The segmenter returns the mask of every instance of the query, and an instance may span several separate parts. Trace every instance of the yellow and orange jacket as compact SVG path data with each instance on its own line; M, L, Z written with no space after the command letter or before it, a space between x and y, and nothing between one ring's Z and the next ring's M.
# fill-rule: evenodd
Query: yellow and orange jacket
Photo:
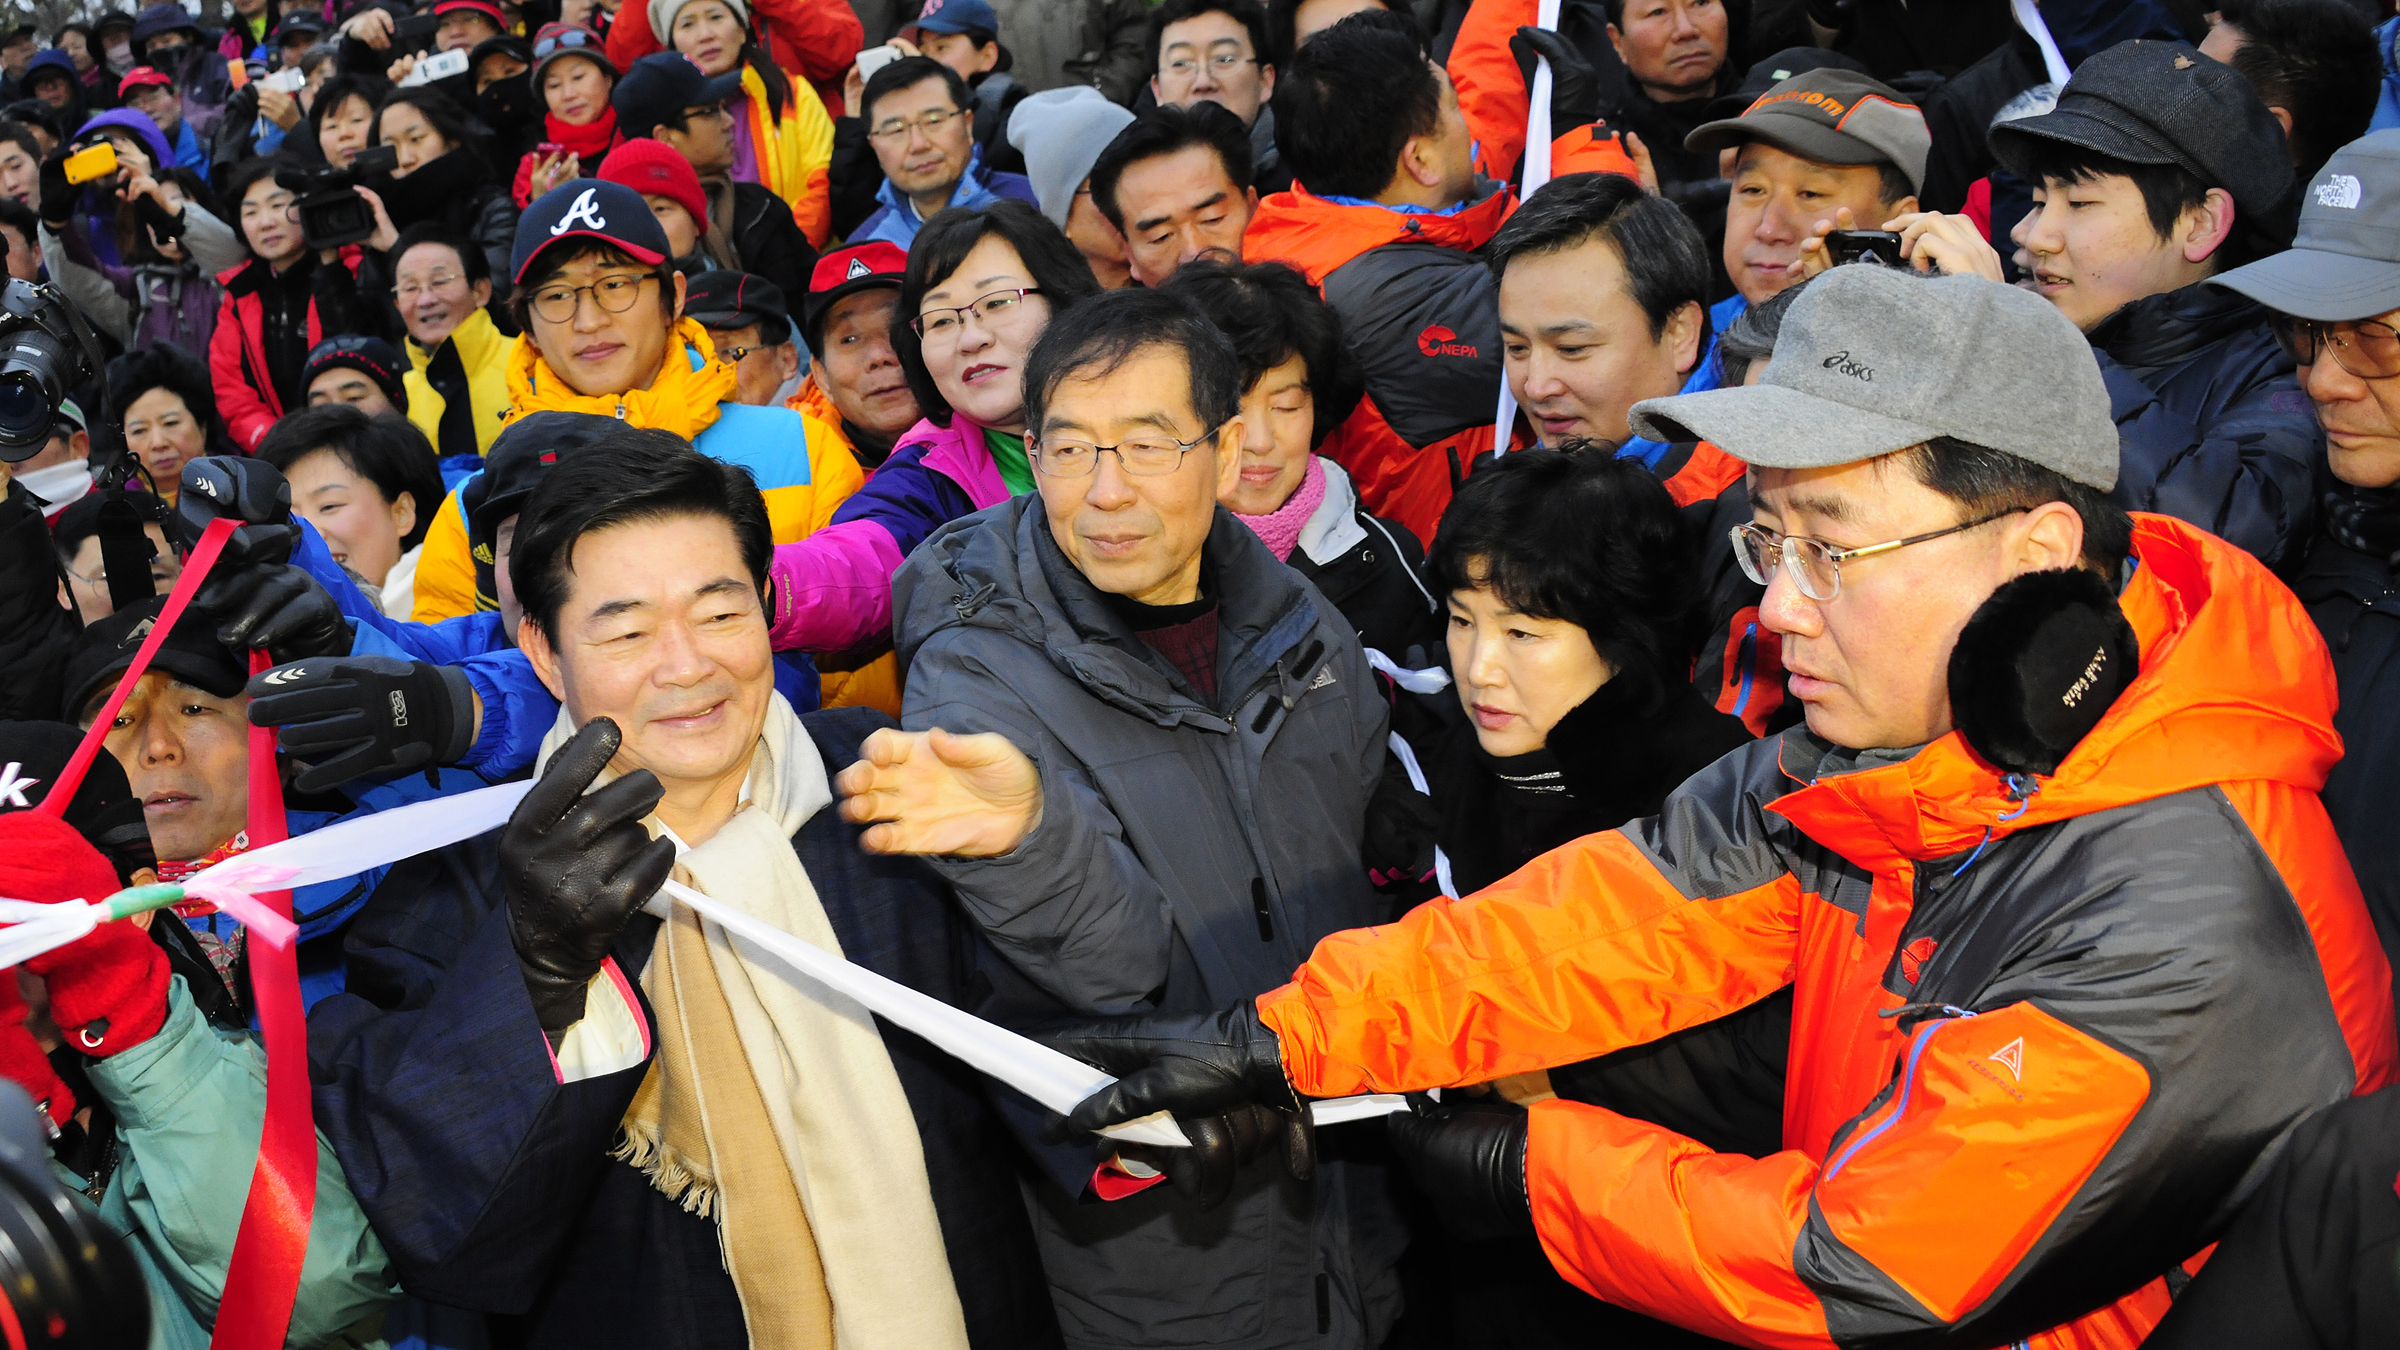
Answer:
M1739 1157L1600 1107L1553 1099L1531 1107L1525 1173L1543 1249L1563 1275L1598 1297L1749 1347L2024 1344L2042 1350L2135 1347L2168 1307L2167 1273L2194 1266L2229 1219L2251 1165L2304 1113L2396 1078L2389 967L2317 793L2340 749L2327 651L2293 596L2245 552L2177 521L2142 514L2122 606L2142 644L2140 674L2052 777L2010 782L1951 733L1914 752L1842 752L1798 728L1732 753L1676 791L1657 818L1575 841L1466 900L1428 902L1395 924L1327 937L1290 984L1257 1000L1296 1088L1313 1097L1462 1085L1583 1060L1711 1022L1789 986L1794 1000L1780 1153Z

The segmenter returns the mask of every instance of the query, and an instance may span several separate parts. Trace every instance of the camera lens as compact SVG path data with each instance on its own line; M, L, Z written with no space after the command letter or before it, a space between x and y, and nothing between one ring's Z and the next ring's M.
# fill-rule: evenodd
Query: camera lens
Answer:
M30 362L13 354L7 364L0 367L0 446L10 449L38 447L47 442L53 415L54 400L44 387L43 374L29 369Z

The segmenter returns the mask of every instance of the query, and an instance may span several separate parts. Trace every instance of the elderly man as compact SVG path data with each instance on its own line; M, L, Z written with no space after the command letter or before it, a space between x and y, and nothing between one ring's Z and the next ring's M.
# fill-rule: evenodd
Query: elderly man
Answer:
M542 754L543 774L505 828L417 860L351 942L357 989L311 1017L318 1117L411 1292L455 1306L517 1314L530 1344L636 1344L672 1350L747 1344L916 1348L1057 1343L1007 1149L979 1086L930 1049L763 962L686 908L663 920L636 913L670 874L757 918L941 998L962 996L958 957L974 949L939 881L922 869L867 860L832 807L829 778L879 716L855 711L805 725L774 689L762 588L772 547L766 511L748 475L660 431L624 428L549 468L517 519L509 570L523 609L516 638L563 707Z
M2317 793L2335 753L2333 672L2288 591L2244 552L2179 522L2115 508L2116 440L2100 378L2075 327L2037 297L1983 280L1849 266L1817 279L1788 312L1761 384L1643 403L1635 427L1663 440L1706 438L1748 462L1755 519L1738 533L1806 725L1732 753L1672 793L1659 817L1572 842L1473 897L1424 904L1397 923L1326 938L1285 987L1205 1013L1163 1012L1061 1032L1055 1043L1121 1077L1071 1115L1090 1130L1164 1109L1187 1117L1359 1093L1454 1088L1649 1043L1793 989L1783 1152L1735 1157L1607 1109L1554 1099L1519 1108L1458 1096L1393 1119L1393 1144L1454 1223L1536 1236L1561 1273L1592 1294L1709 1335L1750 1344L1850 1346L1894 1340L2099 1346L2137 1342L2167 1309L2171 1274L2222 1232L2259 1158L2303 1114L2395 1080L2390 972ZM981 842L1023 867L1070 786L1050 782L974 820Z
M506 381L511 339L500 332L487 310L494 286L485 252L440 224L424 222L402 233L393 250L393 299L407 334L408 371L403 379L410 419L446 459L485 454L503 428L509 400Z
M1324 934L1381 916L1357 854L1367 800L1384 762L1385 709L1347 621L1217 502L1241 468L1240 366L1228 340L1182 299L1135 289L1087 301L1033 349L1024 380L1037 493L950 525L921 548L895 581L896 640L907 669L905 733L881 734L842 783L874 849L958 855L934 860L1005 961L1021 1020L1153 1009L1190 1013L1272 987ZM1333 1163L1298 1181L1273 1162L1239 1165L1279 1136L1240 1114L1196 1127L1217 1147L1152 1153L1125 1169L1086 1141L1038 1149L1052 1183L1034 1194L1035 1222L1069 1346L1139 1345L1162 1307L1211 1346L1379 1346L1399 1308L1394 1266L1403 1238L1372 1169ZM972 808L987 799L1043 806L1038 830L952 833L943 826L941 801ZM1131 1196L1159 1168L1177 1184Z

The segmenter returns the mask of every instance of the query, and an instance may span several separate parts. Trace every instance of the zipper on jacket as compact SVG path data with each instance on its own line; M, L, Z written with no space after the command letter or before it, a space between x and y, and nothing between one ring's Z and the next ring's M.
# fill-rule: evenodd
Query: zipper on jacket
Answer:
M1251 886L1251 894L1260 940L1271 943L1274 939L1273 918L1268 905L1265 885L1262 877L1254 877Z
M1945 1009L1957 1015L1927 1022L1917 1031L1909 1049L1902 1072L1899 1097L1888 1117L1852 1140L1824 1171L1822 1182L1830 1182L1855 1154L1896 1125L1905 1114L1913 1091L1915 1072L1918 1061L1933 1035L1950 1021L1975 1017L1977 1013L1961 1008L1950 1008Z

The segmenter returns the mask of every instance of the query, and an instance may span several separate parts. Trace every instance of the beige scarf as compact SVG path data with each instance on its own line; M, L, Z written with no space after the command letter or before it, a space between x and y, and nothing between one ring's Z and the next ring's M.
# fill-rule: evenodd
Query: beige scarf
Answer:
M854 1003L785 973L779 965L680 907L661 929L642 982L659 1022L653 1065L626 1116L616 1154L638 1166L661 1192L717 1223L725 1259L743 1306L752 1345L777 1350L965 1350L966 1335L912 1112L871 1015ZM787 703L773 697L738 810L713 838L679 857L677 879L831 953L839 943L790 841L803 823L832 802L822 757ZM540 754L544 762L575 732L563 709Z

